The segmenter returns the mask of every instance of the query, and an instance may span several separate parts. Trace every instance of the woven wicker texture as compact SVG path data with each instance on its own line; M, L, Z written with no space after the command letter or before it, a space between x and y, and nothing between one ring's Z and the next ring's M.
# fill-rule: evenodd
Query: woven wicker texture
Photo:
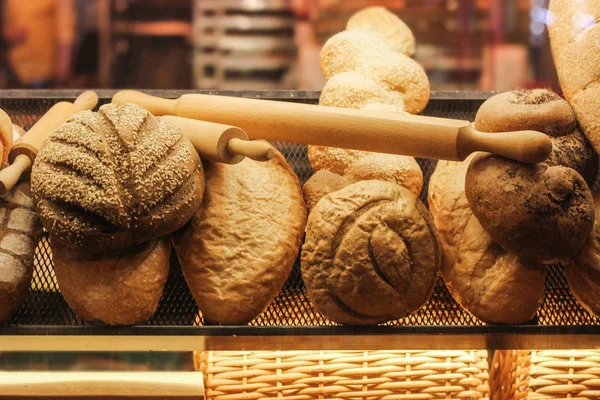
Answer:
M380 399L385 400L398 399L487 399L489 394L487 351L349 351L343 352L289 351L265 352L197 352L194 357L196 369L204 373L206 400L260 400L275 399L298 400L327 399Z
M571 350L519 351L497 351L494 356L490 374L490 385L492 389L492 400L527 400L550 399L570 399L587 400L600 399L600 351L592 350Z
M76 317L67 305L59 291L54 275L50 250L45 236L38 247L34 261L35 265L32 288L22 308L14 315L8 324L24 326L85 326L86 322ZM283 290L265 311L249 324L255 326L330 326L335 324L322 316L309 301L301 277L298 259ZM560 265L547 266L546 296L535 320L530 323L540 325L597 325L599 321L579 305L569 290ZM197 307L182 275L176 257L171 257L171 269L162 299L155 315L147 324L153 326L177 326L204 325L204 320ZM389 322L388 325L407 325L434 326L483 325L480 321L458 306L440 279L430 301L417 312L403 319ZM10 115L15 123L27 129L46 111L61 98L13 98L0 98L0 107ZM434 116L472 120L483 100L471 100L463 98L449 99L438 99L434 97L423 114ZM306 153L306 146L288 143L275 143L303 183L313 174ZM429 178L436 165L435 161L419 159L425 181L421 199L426 201ZM298 93L284 97L271 97L275 99L302 102L317 102L317 97L307 98ZM597 181L594 188L599 191L600 185ZM108 102L108 98L101 98L102 103ZM258 93L247 93L252 98Z

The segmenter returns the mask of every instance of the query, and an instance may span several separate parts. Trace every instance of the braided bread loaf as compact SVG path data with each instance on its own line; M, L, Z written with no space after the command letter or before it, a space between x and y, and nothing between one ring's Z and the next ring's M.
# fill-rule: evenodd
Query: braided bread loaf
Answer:
M600 40L600 3L596 0L551 0L549 6L550 16L548 26L552 51L561 87L567 100L571 103L583 131L594 147L596 151L600 153L600 115L598 111L600 107L600 52L597 47Z
M118 107L112 103L101 107L98 113L86 111L77 114L53 133L42 147L32 168L31 181L34 200L44 226L54 238L72 247L83 248L94 253L127 248L172 232L185 224L200 206L204 187L203 171L199 158L191 143L183 137L179 129L164 119L155 117L141 107L129 104Z
M321 68L324 75L328 80L323 90L319 101L319 105L347 108L362 109L383 112L401 112L420 113L425 107L429 99L429 83L423 68L406 55L414 53L414 38L408 28L398 17L381 7L370 7L356 13L348 22L346 31L337 34L328 40L321 52ZM421 191L423 179L422 173L414 158L319 146L308 146L308 156L314 171L325 170L344 176L353 181L368 179L380 179L390 181L405 187L417 194Z

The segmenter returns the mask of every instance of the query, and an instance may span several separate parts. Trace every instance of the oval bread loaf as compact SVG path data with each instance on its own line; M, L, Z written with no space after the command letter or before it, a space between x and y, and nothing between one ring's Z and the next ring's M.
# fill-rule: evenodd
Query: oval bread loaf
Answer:
M87 321L112 325L130 325L146 323L156 311L165 286L169 270L170 238L165 237L136 246L132 248L109 255L92 255L86 252L70 248L50 237L50 241L55 273L60 290L67 303L78 316Z
M280 292L298 255L306 219L306 208L298 179L281 154L277 150L273 159L267 162L258 162L247 159L236 165L226 165L218 163L205 163L206 191L202 206L190 222L177 236L174 242L183 273L202 314L209 323L228 325L246 324L259 315Z
M459 304L479 319L487 323L509 324L526 323L535 315L544 295L545 269L541 264L521 260L516 253L504 250L501 246L494 242L471 212L465 193L465 177L469 165L475 154L461 162L439 161L429 183L428 198L429 208L438 232L443 253L442 276L449 291Z
M190 141L182 136L181 131L167 120L155 117L139 106L128 104L118 107L112 103L101 107L98 113L87 111L79 113L49 136L42 147L32 168L31 181L34 200L44 226L56 240L62 241L69 246L95 253L127 248L170 233L184 225L200 206L204 185L202 167L198 156Z
M29 289L33 273L33 265L34 253L42 232L42 227L38 216L33 208L33 202L31 198L29 182L20 182L8 193L0 198L0 325L11 317L21 305Z
M437 281L441 262L441 256L434 227L428 212L417 196L405 188L390 182L372 180L357 182L322 198L308 217L305 242L302 248L302 276L307 288L309 298L327 318L342 324L374 324L404 317L420 308L430 297Z

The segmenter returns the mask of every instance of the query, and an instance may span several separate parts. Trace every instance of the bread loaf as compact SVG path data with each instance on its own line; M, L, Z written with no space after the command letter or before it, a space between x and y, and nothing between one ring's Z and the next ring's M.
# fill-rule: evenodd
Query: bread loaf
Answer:
M564 273L570 288L578 301L587 311L596 316L600 316L600 210L600 193L595 193L593 197L595 209L595 221L594 228L591 235L578 254L574 257L572 261L566 263Z
M204 186L202 168L199 158L190 141L182 136L180 130L165 119L155 117L139 106L129 104L118 107L112 103L101 107L98 113L86 111L77 114L53 133L42 147L32 168L31 179L33 196L44 227L51 233L56 241L62 241L68 246L96 253L125 248L171 233L185 224L200 205Z
M487 323L508 324L526 323L534 316L544 296L545 269L539 264L522 260L514 252L506 251L491 238L471 212L465 193L465 175L474 155L461 162L439 161L430 180L428 194L429 209L438 232L443 253L442 276L446 285L453 296L463 307L479 319Z
M430 297L437 281L441 262L436 233L427 211L416 195L402 187L390 182L370 180L358 182L323 197L309 215L306 231L306 236L301 255L302 276L310 299L327 318L342 324L374 324L404 317L420 308Z
M482 105L475 121L475 127L479 130L490 132L533 129L544 132L552 138L553 150L549 159L541 164L529 165L488 154L477 155L469 167L466 179L466 193L471 209L481 224L494 240L507 250L512 250L522 257L539 262L552 262L568 259L576 254L588 237L593 225L593 207L591 193L585 181L577 171L594 181L597 171L598 157L578 130L572 110L567 103L549 90L530 91L502 93L491 98Z
M551 0L549 4L549 16L548 27L552 52L562 90L566 98L572 105L585 135L590 140L596 151L600 153L600 115L598 111L600 104L600 53L597 46L600 41L600 3L596 0Z
M280 292L298 255L306 219L306 209L298 179L281 154L276 151L273 159L267 162L258 162L247 159L236 165L206 163L206 193L202 205L190 222L177 236L174 242L185 278L203 315L209 323L228 325L246 324L259 315Z
M317 172L308 179L302 188L309 215L320 199L328 194L341 189L352 183L349 180L337 174L324 170L322 170Z
M412 32L408 26L398 17L383 7L377 6L362 9L351 16L347 23L346 29L352 31L364 31L374 33L381 37L383 41L395 51L411 57L415 52L415 40Z
M170 239L165 237L139 245L129 249L108 255L92 255L87 252L70 248L51 236L50 241L55 272L60 290L67 303L78 316L86 321L111 325L130 325L146 323L155 313L162 295L169 271Z
M7 161L9 152L11 151L13 140L13 125L9 116L0 108L0 167Z
M0 198L0 324L8 320L21 305L28 291L32 277L34 253L42 232L42 228L38 217L33 208L33 203L28 182L20 182L10 192Z

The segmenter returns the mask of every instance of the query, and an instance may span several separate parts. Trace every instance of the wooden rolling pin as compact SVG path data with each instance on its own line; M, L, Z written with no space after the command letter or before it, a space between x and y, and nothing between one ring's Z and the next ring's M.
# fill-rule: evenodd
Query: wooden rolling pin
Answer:
M66 397L84 398L89 396L106 397L151 397L155 398L178 397L192 397L196 399L204 398L203 374L196 372L69 372L1 372L0 374L0 395L4 396L31 397L49 397L53 398Z
M155 115L171 115L234 125L244 129L250 138L301 143L446 160L461 161L475 151L489 152L527 163L541 162L549 156L552 148L550 138L542 133L534 131L523 131L488 134L475 130L471 122L406 114L396 114L337 108L296 103L196 94L184 95L175 100L164 99L129 90L117 92L111 101L117 104L134 103L142 106Z
M18 142L14 144L8 156L8 160L11 165L0 171L0 195L9 191L17 182L23 173L24 173L32 166L37 154L43 143L50 134L76 113L85 110L93 109L98 102L98 97L96 93L91 91L86 91L77 98L74 103L64 102L60 102L56 104L43 116L36 123Z
M187 137L191 141L201 158L214 161L230 164L235 164L240 162L246 157L258 161L267 161L271 159L274 151L271 145L266 142L256 141L249 141L248 136L242 129L236 127L191 119L171 116L165 116L164 118L172 122L182 130L183 135Z

